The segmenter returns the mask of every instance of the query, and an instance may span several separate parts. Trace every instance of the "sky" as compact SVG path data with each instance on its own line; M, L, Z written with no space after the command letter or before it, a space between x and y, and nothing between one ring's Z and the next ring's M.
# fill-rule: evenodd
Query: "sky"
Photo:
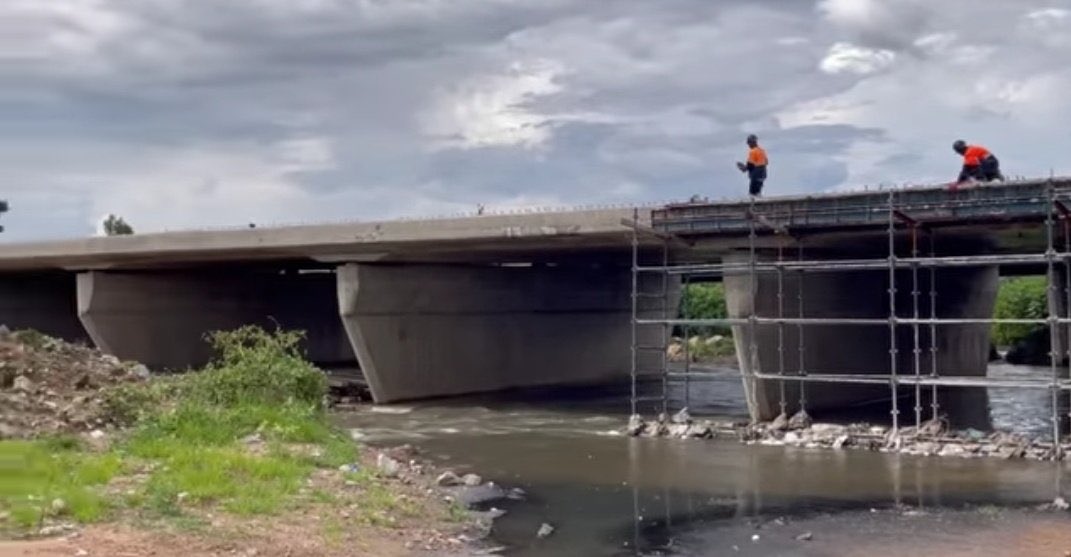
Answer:
M748 185L734 164L745 157L744 136L755 132L770 155L767 195L950 181L961 165L950 144L960 137L995 151L1007 175L1032 177L1071 173L1071 0L272 0L4 0L0 5L0 197L10 203L0 242L92 236L104 214L120 214L138 231L426 217L472 212L481 204L489 211L682 200L697 194L712 199L742 197Z

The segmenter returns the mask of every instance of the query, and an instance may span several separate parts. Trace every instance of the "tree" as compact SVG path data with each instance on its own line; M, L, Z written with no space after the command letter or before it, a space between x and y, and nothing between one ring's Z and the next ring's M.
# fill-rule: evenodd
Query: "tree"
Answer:
M105 236L130 235L134 233L133 228L120 217L110 214L102 221L102 228Z

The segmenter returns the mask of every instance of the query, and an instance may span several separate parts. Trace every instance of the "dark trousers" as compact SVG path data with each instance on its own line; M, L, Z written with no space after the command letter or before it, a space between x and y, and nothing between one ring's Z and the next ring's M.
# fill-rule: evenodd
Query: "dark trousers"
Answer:
M988 182L996 180L1003 181L1004 177L1000 171L999 160L994 156L989 156L981 161L980 165L965 167L963 172L966 176L982 182Z
M753 196L757 196L761 195L761 191L764 184L764 180L752 178L749 183L749 194Z

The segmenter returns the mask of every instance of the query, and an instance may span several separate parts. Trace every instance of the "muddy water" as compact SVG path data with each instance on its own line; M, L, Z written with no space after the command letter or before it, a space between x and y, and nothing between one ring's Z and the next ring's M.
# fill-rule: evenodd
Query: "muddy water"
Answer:
M510 512L495 523L494 538L511 549L506 554L524 556L675 555L1032 555L1023 539L1046 540L1039 554L1061 554L1071 546L1071 522L1061 513L1035 511L1036 505L1053 500L1071 480L1063 464L987 459L945 459L850 451L830 451L748 446L729 441L691 441L627 438L617 434L627 416L627 394L621 388L443 401L403 407L369 408L337 416L341 423L360 432L368 443L414 443L439 462L528 492L528 501L495 503ZM1049 428L1046 392L990 391L991 418L997 426L1044 434ZM720 369L712 380L691 385L692 407L698 412L721 417L744 416L738 371ZM994 365L991 375L1044 374L1049 370ZM534 533L544 521L557 527L554 535L538 541Z

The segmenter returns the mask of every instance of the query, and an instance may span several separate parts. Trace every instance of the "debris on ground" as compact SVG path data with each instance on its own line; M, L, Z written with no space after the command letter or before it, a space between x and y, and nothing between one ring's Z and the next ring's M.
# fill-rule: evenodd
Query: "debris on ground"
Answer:
M96 431L114 425L105 411L102 393L108 388L126 383L141 382L148 378L149 371L141 364L125 362L92 348L50 337L35 331L10 331L0 325L0 438L31 438L47 435Z
M949 429L946 419L938 419L924 422L918 427L903 427L898 430L862 423L851 424L813 423L808 415L801 411L791 417L781 414L771 422L748 423L704 420L695 421L689 415L687 423L675 423L663 414L653 420L645 421L639 416L632 416L625 431L628 435L636 437L664 437L681 439L734 438L745 444L833 449L856 449L883 452L896 452L918 456L1022 458L1037 460L1053 460L1069 453L1071 447L1064 446L1058 453L1050 442L1008 432L985 433L974 429L959 431Z
M541 539L546 538L550 536L554 533L555 529L553 526L547 523L543 523L539 528L536 534L537 538Z

